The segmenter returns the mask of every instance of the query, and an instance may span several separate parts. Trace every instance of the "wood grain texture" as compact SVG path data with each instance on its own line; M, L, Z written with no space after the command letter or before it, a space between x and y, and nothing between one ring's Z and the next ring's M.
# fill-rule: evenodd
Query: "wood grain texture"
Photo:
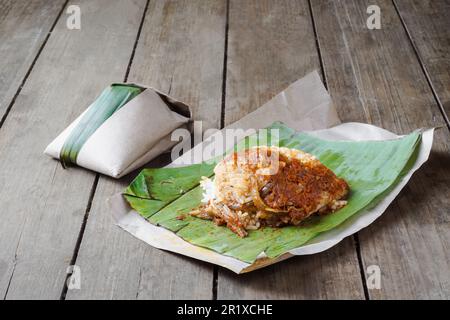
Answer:
M5 0L0 2L0 120L4 115L33 62L65 2L65 0L46 1L46 0Z
M317 254L290 258L289 260L247 274L237 275L228 270L220 269L218 283L218 299L363 299L364 295L357 263L355 247L351 238L347 238L336 246L324 252Z
M221 93L225 35L225 14L226 0L203 1L199 0L185 0L150 2L147 18L139 42L139 50L134 59L129 81L141 82L164 91L189 104L195 120L201 120L203 124L203 129L220 127L221 100Z
M225 1L218 0L210 1L189 1L151 1L145 18L128 81L142 83L159 89L192 106L195 119L204 120L204 127L219 127L220 118L225 30ZM212 265L171 253L156 249L136 239L113 224L110 211L105 202L106 198L123 190L133 175L117 181L102 177L99 182L85 233L76 264L82 268L84 286L82 290L72 290L68 292L67 299L99 298L144 299L212 299L213 273Z
M450 117L450 20L449 16L450 8L450 2L443 0L395 0L394 2L418 51L418 53L430 78L433 87L445 111L448 118Z
M332 1L323 0L311 2L328 86L342 121L352 121L369 122L397 133L407 133L417 128L443 125L444 121L404 29L391 1ZM450 298L450 278L449 257L450 235L449 229L450 199L446 195L450 194L450 133L445 127L437 131L430 160L413 177L405 188L380 219L360 233L361 254L364 266L379 265L381 270L381 290L368 290L371 299ZM382 15L382 30L367 30L366 25L366 8L372 4L380 5Z
M0 135L0 197L2 222L0 226L0 296L9 299L25 298L36 299L59 299L66 276L66 270L72 256L83 219L89 195L95 175L83 169L63 170L58 162L43 155L44 148L56 135L83 111L105 86L112 82L121 80L126 69L136 36L145 1L126 2L122 1L99 0L89 1L77 1L82 11L81 30L67 30L65 18L60 19L32 71L3 126Z
M250 112L256 109L290 84L303 76L308 72L320 68L307 1L280 1L276 3L272 1L236 1L230 0L226 90L225 125L231 124Z
M229 14L228 55L225 115L225 126L257 108L291 83L314 69L320 69L320 65L307 1L283 1L279 2L257 0L253 1L231 1ZM280 299L349 298L362 299L364 295L355 248L352 239L348 238L334 248L322 254L292 258L263 270L256 271L247 275L236 275L219 268L217 299Z

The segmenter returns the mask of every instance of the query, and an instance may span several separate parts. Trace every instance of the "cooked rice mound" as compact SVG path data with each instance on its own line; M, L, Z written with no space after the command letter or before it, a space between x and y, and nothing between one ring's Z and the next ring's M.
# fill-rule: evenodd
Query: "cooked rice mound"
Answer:
M230 154L215 166L215 172L214 184L206 178L200 183L204 189L207 203L192 211L191 214L200 218L212 220L218 225L225 225L241 237L245 237L248 230L258 229L263 226L280 227L287 225L297 225L307 218L314 214L326 214L331 213L345 206L347 201L343 200L347 195L349 188L346 182L338 177L311 154L295 149L261 146Z

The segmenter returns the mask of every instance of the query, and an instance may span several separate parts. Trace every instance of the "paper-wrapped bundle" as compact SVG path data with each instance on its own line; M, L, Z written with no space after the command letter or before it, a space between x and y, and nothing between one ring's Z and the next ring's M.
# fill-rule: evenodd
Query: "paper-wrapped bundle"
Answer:
M77 165L112 177L118 178L138 168L173 146L177 141L171 141L172 131L187 124L191 115L188 106L159 92L154 89L132 84L112 84L103 91L99 97L46 148L45 153L61 161L64 167Z

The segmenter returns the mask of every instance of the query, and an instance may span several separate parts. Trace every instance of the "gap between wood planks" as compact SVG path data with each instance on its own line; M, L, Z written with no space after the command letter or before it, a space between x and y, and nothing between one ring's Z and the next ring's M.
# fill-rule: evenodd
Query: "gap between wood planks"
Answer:
M449 130L450 130L450 121L446 113L443 105L437 93L430 76L423 60L416 45L406 24L402 16L395 0L392 0L393 5L402 25L407 36L411 44L414 53L418 61L422 71L425 77L436 102L438 104L440 111Z
M100 174L97 173L94 180L89 197L83 220L71 260L69 265L75 265L86 227L89 215L95 194L99 180ZM124 78L124 82L126 83L128 79L129 74L133 61L138 43L141 33L143 25L149 5L150 0L147 0L146 3L141 20L137 33L133 48L127 67ZM71 275L72 274L68 273L64 282L60 298L60 300L65 300L67 294L68 288L68 280Z
M324 85L326 89L328 89L327 80L324 65L323 59L320 46L319 38L317 32L317 28L312 7L311 0L308 0L308 6L311 19L311 22L314 34L316 46L317 51L320 64L321 72ZM355 233L352 237L357 257L358 263L364 295L365 300L370 300L370 298L367 286L364 269L364 263L363 263L358 233Z
M48 40L61 16L69 1L70 0L66 0L63 4L60 10L56 16L55 19L45 37L30 65L14 95L12 99L0 120L0 129L1 129L15 102L26 82L31 72ZM14 275L15 268L17 256L17 249L16 247L16 251L14 259L14 266L10 276L8 284L4 295L3 300L6 300L9 290L12 279ZM17 246L19 246L20 240L22 234L21 232Z
M69 0L66 0L57 15L53 23L44 40L39 48L37 53L27 71L11 101L5 111L5 112L0 120L0 129L1 129L15 102L22 89L30 74L34 66L40 55L48 40L64 10Z

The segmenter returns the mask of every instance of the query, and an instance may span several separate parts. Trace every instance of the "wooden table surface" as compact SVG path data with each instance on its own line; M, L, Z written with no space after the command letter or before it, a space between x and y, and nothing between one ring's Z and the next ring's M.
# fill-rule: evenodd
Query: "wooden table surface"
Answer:
M178 1L152 0L0 0L0 297L7 299L29 298L36 299L158 299L162 298L211 299L243 298L332 299L450 299L450 121L450 1L396 0L200 0ZM372 123L399 134L407 133L419 127L443 127L437 130L430 160L419 170L381 218L372 225L327 251L316 255L297 257L250 274L236 275L222 268L156 249L136 239L113 224L104 199L124 188L132 176L118 181L78 168L64 170L59 163L43 155L44 147L85 108L106 85L118 81L139 82L155 87L193 106L196 119L204 121L204 128L219 127L232 123L262 104L288 85L314 69L319 70L342 120ZM366 25L368 6L374 4L381 8L381 30L369 30ZM81 8L81 30L67 28L67 8L74 3ZM81 288L68 290L65 284L69 265L79 266ZM381 289L373 289L367 282L367 267L377 264L381 271Z

